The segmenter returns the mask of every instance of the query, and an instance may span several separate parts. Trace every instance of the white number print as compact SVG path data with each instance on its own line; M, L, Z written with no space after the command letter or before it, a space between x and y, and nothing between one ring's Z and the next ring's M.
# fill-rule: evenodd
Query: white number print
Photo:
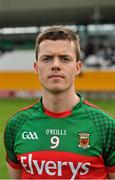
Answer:
M59 144L59 137L57 136L53 136L51 139L51 144L53 144L53 145L49 147L53 149L56 148Z

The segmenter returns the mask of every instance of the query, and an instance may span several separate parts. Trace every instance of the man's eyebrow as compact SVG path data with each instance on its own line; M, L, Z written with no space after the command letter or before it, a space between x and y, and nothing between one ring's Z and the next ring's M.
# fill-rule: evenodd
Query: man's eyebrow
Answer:
M56 55L51 54L53 55L49 54L43 54L45 55L41 55L40 58L47 57L54 57ZM71 58L71 56L67 54L61 54L56 56L61 57L67 57Z
M58 55L60 56L71 57L70 55L66 54L61 54L63 55Z
M66 54L61 54L63 55L59 55L59 57L63 57L72 58L70 55Z
M54 55L45 54L43 55L41 55L40 58L43 57L52 57Z

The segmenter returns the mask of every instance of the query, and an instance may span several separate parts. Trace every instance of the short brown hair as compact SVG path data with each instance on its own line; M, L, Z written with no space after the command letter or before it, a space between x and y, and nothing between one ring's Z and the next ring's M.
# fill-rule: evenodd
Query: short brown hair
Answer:
M79 38L74 31L70 29L65 27L66 26L51 26L48 28L43 32L42 32L37 36L36 41L35 51L36 55L36 61L38 60L39 46L42 41L47 40L66 40L73 41L75 45L76 57L77 62L79 59L80 61L80 47Z

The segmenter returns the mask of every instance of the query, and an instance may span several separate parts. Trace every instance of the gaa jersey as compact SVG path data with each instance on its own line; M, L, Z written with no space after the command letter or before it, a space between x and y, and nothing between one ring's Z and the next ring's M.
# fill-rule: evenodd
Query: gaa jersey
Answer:
M65 112L56 114L44 109L42 104L42 100L27 108L23 109L15 114L8 122L5 130L4 139L7 155L7 160L10 165L15 169L22 169L21 178L24 179L106 179L109 172L115 173L115 121L112 117L101 110L95 106L91 105L87 101L80 97L80 102L70 111Z

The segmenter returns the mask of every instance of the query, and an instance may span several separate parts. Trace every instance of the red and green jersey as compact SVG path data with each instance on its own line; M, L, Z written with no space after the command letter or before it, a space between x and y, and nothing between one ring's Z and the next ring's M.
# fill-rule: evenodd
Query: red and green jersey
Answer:
M43 179L41 178L48 179L107 179L107 172L115 172L115 121L112 117L105 113L101 110L94 106L91 106L87 101L80 97L80 102L70 111L58 114L52 113L44 109L42 104L42 100L29 107L22 110L16 113L8 122L5 130L4 139L7 155L7 161L12 167L17 169L21 167L22 171L21 178L32 179Z

